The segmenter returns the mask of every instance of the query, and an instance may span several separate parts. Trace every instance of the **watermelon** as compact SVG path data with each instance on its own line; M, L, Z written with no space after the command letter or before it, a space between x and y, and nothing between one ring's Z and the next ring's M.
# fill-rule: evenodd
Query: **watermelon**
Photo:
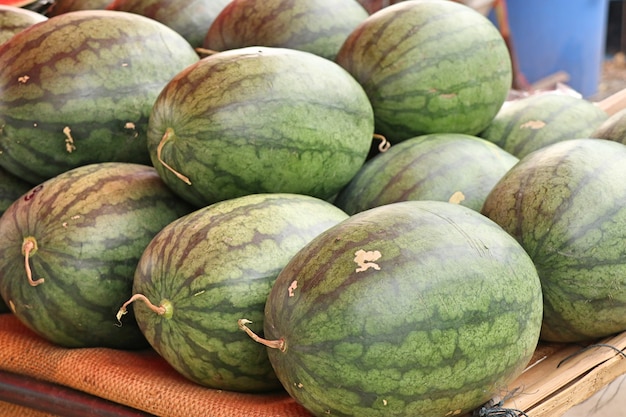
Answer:
M543 93L529 96L508 102L504 105L489 125L479 136L496 144L510 153L520 158L537 149L564 140L579 138L588 138L592 132L602 124L609 116L596 105L585 99L570 95L553 93Z
M542 310L541 286L533 262L517 241L495 223L476 211L460 205L437 201L407 201L380 206L356 214L320 234L296 254L279 274L267 299L264 321L264 337L258 340L267 344L269 357L279 379L291 396L316 416L409 417L461 415L483 404L519 375L526 366L536 347L540 331ZM248 318L238 320L243 330L255 336L247 326Z
M500 178L519 160L492 143L474 136L454 133L438 133L411 138L395 145L366 162L352 180L338 195L335 204L350 215L371 208L390 203L409 200L431 200L446 201L463 205L479 211L482 207L485 198Z
M72 168L98 162L130 162L151 165L146 146L146 131L149 113L158 94L171 77L190 64L199 60L198 55L182 36L159 22L136 14L102 10L84 10L62 14L25 29L0 46L0 166L35 185Z
M0 168L0 217L8 207L16 200L32 188L30 184L12 175ZM7 312L10 310L0 297L0 313Z
M288 193L309 195L326 200L333 196L350 181L363 164L370 150L374 126L372 107L362 87L342 68L333 62L311 53L284 48L251 47L219 52L191 65L172 79L157 98L149 120L148 147L153 164L167 184L180 196L199 208L219 201L257 193Z
M187 0L183 2L176 0L108 0L107 9L136 13L151 18L164 24L178 32L194 47L201 47L207 32L216 17L231 0Z
M54 0L46 12L47 16L51 17L70 12L84 10L104 10L111 2L111 0Z
M329 203L309 196L275 193L250 195L217 203L194 212L168 225L151 241L141 258L134 278L133 293L142 295L162 310L158 315L144 303L133 301L133 308L136 319L142 331L155 350L186 378L205 386L233 391L258 392L280 389L280 384L274 373L265 350L261 345L249 343L247 336L238 330L237 319L243 315L255 319L255 329L262 329L265 300L278 273L295 253L320 233L348 217L345 213Z
M383 135L393 144L412 137L432 133L460 133L476 135L487 127L506 99L512 83L512 68L508 49L498 29L484 16L472 8L452 1L430 0L411 0L388 6L372 14L349 35L337 55L336 62L347 70L362 84L372 103L376 122L376 132Z
M0 168L0 217L4 212L4 211L20 197L32 188L31 184L15 176Z
M47 17L39 13L14 6L9 6L0 4L0 44L4 43L17 33L29 27L34 24L47 20Z
M589 136L591 138L605 139L615 141L626 145L626 107L612 114L591 132Z
M523 246L535 263L542 284L544 300L544 316L541 338L547 341L564 342L589 341L626 330L626 256L623 246L626 236L626 156L626 145L608 140L582 138L562 141L531 152L507 173L494 187L485 201L482 213L500 225Z
M258 45L288 48L310 52L331 60L335 58L343 43L356 26L368 17L368 13L357 0L268 0L261 2L254 0L232 0L217 16L204 37L203 46L211 50L220 51Z
M0 218L0 295L20 321L39 335L56 344L67 347L90 347L139 348L146 347L147 342L136 324L131 322L122 328L116 326L115 314L131 293L134 272L142 252L153 237L167 224L191 211L190 207L169 190L152 167L138 164L109 162L82 166L58 175L33 188L15 201Z

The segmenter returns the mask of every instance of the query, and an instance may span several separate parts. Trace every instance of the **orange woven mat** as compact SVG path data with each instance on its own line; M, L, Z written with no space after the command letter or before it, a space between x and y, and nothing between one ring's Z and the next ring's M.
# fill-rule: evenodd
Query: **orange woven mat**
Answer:
M53 345L35 334L23 325L10 313L0 314L0 370L22 375L57 384L84 392L158 416L173 417L311 417L310 413L300 406L284 392L269 394L248 394L209 389L189 381L180 375L152 350L130 351L101 348L68 349Z

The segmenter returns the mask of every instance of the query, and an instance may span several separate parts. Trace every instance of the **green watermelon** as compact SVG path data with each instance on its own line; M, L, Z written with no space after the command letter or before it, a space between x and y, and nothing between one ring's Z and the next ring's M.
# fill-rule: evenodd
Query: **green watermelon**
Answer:
M183 2L176 0L107 0L109 3L106 8L112 10L130 12L142 15L163 23L182 35L193 47L201 47L207 32L214 20L230 0L187 0Z
M31 184L24 181L12 175L0 168L0 217L8 207L16 200L32 188ZM0 297L0 313L7 312L10 310Z
M254 0L232 0L217 16L205 36L202 46L211 50L220 51L258 45L288 48L310 52L328 59L334 59L343 43L356 26L368 17L368 13L357 0L266 0L261 2Z
M334 203L350 215L371 208L390 203L409 200L431 200L446 201L463 205L479 211L482 207L485 198L498 181L519 159L490 142L471 135L448 133L438 133L411 138L393 146L366 162L352 180L338 195Z
M532 261L520 245L499 226L476 211L459 205L436 201L408 201L389 204L358 213L322 233L297 253L279 274L267 299L264 321L264 339L275 372L289 394L316 416L410 417L462 415L483 404L519 375L529 362L538 342L542 312L541 285ZM240 326L254 336L253 331L246 328L247 318L241 318Z
M626 145L626 108L624 108L611 115L592 131L589 136L591 138L605 139L615 141Z
M4 212L4 211L20 197L32 188L31 184L9 173L0 167L0 217Z
M47 20L47 17L39 13L14 6L9 6L0 4L0 44L1 44L9 40L13 35L37 23Z
M185 377L204 386L234 391L256 392L280 389L280 384L275 375L263 346L250 343L246 335L239 331L236 320L243 315L255 319L255 329L262 329L265 300L278 273L295 253L320 233L348 217L345 213L327 202L308 196L276 193L250 195L217 203L194 212L166 226L149 244L141 258L134 278L133 293L142 295L160 308L161 312L157 314L142 302L134 301L133 308L137 322L147 339L159 354Z
M484 16L472 8L452 1L430 0L411 0L388 6L372 14L349 35L337 55L336 61L350 72L364 87L372 103L376 121L376 132L385 136L392 144L416 136L432 133L460 133L475 135L487 127L504 102L512 85L512 68L508 49L498 29Z
M494 187L485 201L482 213L500 225L523 245L535 264L542 283L544 302L544 318L541 336L543 340L559 342L575 342L592 340L626 330L626 253L624 249L626 232L626 145L608 140L583 138L562 141L536 150L520 160Z
M141 254L152 238L167 224L191 211L190 207L169 190L152 167L138 164L111 162L82 166L58 175L33 188L13 203L0 218L0 295L22 323L51 342L66 347L86 347L99 346L119 348L133 348L146 347L147 343L135 322L121 328L116 326L115 313L131 294L134 273Z
M51 17L70 12L84 10L103 10L110 4L112 0L54 0L46 12L47 16Z
M489 125L479 136L496 144L510 153L520 158L539 148L564 140L579 138L586 138L608 118L608 114L591 102L582 98L564 94L544 93L530 96L508 102L504 105Z
M190 66L172 79L157 98L149 120L148 147L154 165L166 183L180 196L198 207L228 199L256 193L289 193L309 195L326 200L334 195L350 181L365 161L372 141L374 124L372 107L362 87L343 69L332 61L307 52L284 48L250 47L222 52L209 56Z
M146 145L146 132L149 113L159 92L176 73L200 58L183 37L159 22L136 14L102 10L84 10L62 14L25 29L0 46L0 162L1 167L35 185L71 168L92 163L113 161L151 164Z

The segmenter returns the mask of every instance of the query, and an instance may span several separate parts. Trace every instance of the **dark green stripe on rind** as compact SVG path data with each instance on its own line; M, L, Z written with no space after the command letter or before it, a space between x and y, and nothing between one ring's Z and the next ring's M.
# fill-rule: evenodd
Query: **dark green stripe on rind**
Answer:
M388 205L357 214L321 235L296 255L279 275L266 304L265 338L286 340L286 352L270 349L269 355L279 377L290 394L316 415L402 416L445 415L470 411L494 395L521 372L536 347L541 320L541 287L532 261L517 242L499 227L473 210L448 203L414 201ZM370 268L358 273L354 254L359 250L380 252L380 258L372 261L380 269Z
M254 193L278 192L304 194L325 199L330 198L352 178L364 162L372 142L373 126L372 108L363 89L345 70L328 60L305 52L278 48L259 48L233 50L214 55L191 66L173 79L157 99L151 115L148 134L148 145L154 165L169 186L184 198L199 206ZM163 145L161 156L163 161L190 179L191 187L169 172L157 159L157 149L167 129L171 129L170 139Z
M517 157L521 158L533 151L563 140L589 137L609 116L596 105L584 99L567 95L557 94L539 94L512 101L502 108L489 125L479 136L494 143Z
M337 62L351 73L364 87L373 105L376 118L376 130L393 142L428 133L446 132L463 133L474 135L485 129L505 100L512 81L512 73L508 50L496 28L480 14L468 7L452 2L404 2L390 6L371 16L350 35L337 56Z
M388 150L365 163L349 184L340 193L334 203L350 214L389 203L410 200L425 200L452 201L476 210L480 210L485 198L496 183L519 159L490 142L470 135L442 133L411 138L393 146Z
M90 10L57 16L21 32L0 47L0 148L2 152L0 163L7 170L36 184L74 167L96 162L120 161L150 164L145 142L148 117L153 103L160 91L172 77L187 66L197 61L198 57L192 47L177 33L156 21L135 14L100 10Z
M261 3L251 0L236 0L227 5L217 17L207 33L203 43L206 48L219 51L257 45L288 48L310 52L328 59L334 59L341 46L350 33L369 15L357 0L268 0Z
M626 226L626 189L622 180L626 174L626 151L622 144L600 139L580 139L556 143L529 154L500 181L486 201L482 212L499 224L519 241L532 258L538 269L544 290L545 310L543 339L570 342L600 338L626 329L626 292L622 291L626 283L626 255L623 248Z
M280 387L263 346L254 343L238 328L237 319L244 318L253 321L252 327L262 334L264 304L274 280L282 268L296 252L321 232L347 218L346 214L329 203L307 196L283 194L250 195L223 202L201 209L170 224L157 235L144 252L138 267L132 292L144 294L156 305L167 299L172 305L173 315L169 318L156 315L140 302L133 303L133 308L141 329L155 349L176 369L191 380L213 388L240 391L267 391Z
M116 327L115 315L120 306L130 297L135 268L142 252L154 235L170 222L189 212L189 207L170 192L152 167L121 163L84 166L62 174L33 189L13 204L0 219L0 293L7 304L12 304L16 315L27 325L52 342L69 347L99 346L120 347L143 347L147 343L130 317L127 326ZM38 249L29 259L34 279L45 278L45 282L34 288L28 284L21 250L24 238L30 236L36 238Z

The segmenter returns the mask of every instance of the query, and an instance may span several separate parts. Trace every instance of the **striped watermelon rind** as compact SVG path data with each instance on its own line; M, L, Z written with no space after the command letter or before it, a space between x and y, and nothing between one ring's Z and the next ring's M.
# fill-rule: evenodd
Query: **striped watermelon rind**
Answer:
M45 13L49 17L53 17L65 13L83 10L103 10L110 4L112 0L54 0Z
M254 0L235 0L230 2L217 16L207 32L203 42L204 47L213 50L220 51L258 45L287 48L309 52L331 60L335 58L342 44L349 35L369 14L356 0L267 0L261 3Z
M434 201L407 201L377 207L354 215L320 235L295 255L278 276L266 303L264 333L265 339L282 341L283 349L268 349L269 356L277 375L289 394L316 416L335 415L368 417L461 415L483 404L519 375L526 366L537 346L542 316L541 285L532 260L519 244L499 226L476 211L459 205Z
M82 347L101 346L121 348L137 348L146 346L147 342L134 322L122 328L116 326L115 313L131 293L134 271L142 252L154 235L168 223L190 212L190 207L169 190L152 167L127 163L103 163L83 166L63 173L37 186L15 201L0 219L0 295L20 321L47 340L65 347ZM28 282L22 245L30 239L36 245L27 260L34 281L43 278L44 282L32 287Z
M70 169L87 164L112 161L151 164L146 147L146 131L151 108L160 91L175 74L199 59L193 48L177 33L159 22L136 14L103 10L81 10L56 16L22 31L0 46L0 166L35 185Z
M187 0L183 2L176 0L107 0L106 9L136 13L163 23L180 34L194 47L201 47L206 34L214 20L230 0Z
M251 47L217 53L190 66L172 79L156 100L149 122L148 145L153 164L165 181L178 195L199 207L228 199L256 193L289 193L309 195L323 199L330 198L349 182L365 161L372 141L374 125L372 108L362 87L343 69L331 61L310 53L283 48ZM182 180L176 173L187 177L187 181Z
M158 353L185 377L204 386L234 391L257 392L274 390L281 388L262 345L251 344L246 336L238 330L237 319L243 315L255 321L253 328L258 331L262 330L265 300L278 273L295 253L320 233L348 217L344 212L327 202L309 196L273 193L250 195L217 203L198 210L169 224L149 244L140 259L134 280L133 293L146 297L153 304L163 309L161 314L157 314L144 303L136 301L132 304L136 319L144 335Z
M29 183L9 173L0 167L0 217L4 212L4 211L20 197L32 188L32 184Z
M387 7L371 15L350 34L337 55L336 62L346 69L363 85L373 106L376 120L376 131L394 143L416 136L432 133L460 133L476 135L487 127L506 99L512 82L512 68L508 49L499 31L486 17L469 7L452 1L422 0L418 1L404 1Z
M583 138L562 141L537 150L527 155L501 179L486 199L482 212L516 238L533 259L541 279L544 296L544 321L541 336L543 340L559 342L578 342L598 339L626 329L626 292L623 285L626 274L626 258L623 247L626 230L626 187L623 179L626 175L626 148L623 144L607 140Z
M9 40L12 36L34 24L47 20L47 17L39 13L18 7L0 4L0 44L1 44Z
M339 194L334 203L348 213L352 214L385 204L409 200L432 200L453 202L480 211L485 198L498 181L519 159L490 142L471 135L448 133L438 133L411 138L391 147L386 151L367 161L351 181Z
M12 175L0 168L0 217L8 207L16 200L32 188L31 184L24 181ZM0 313L2 313L10 311L8 307L0 297Z
M507 102L496 115L489 125L479 136L494 143L508 152L520 158L525 156L535 150L565 140L589 137L602 123L608 119L608 114L592 102L578 97L564 94L545 93L530 96Z

